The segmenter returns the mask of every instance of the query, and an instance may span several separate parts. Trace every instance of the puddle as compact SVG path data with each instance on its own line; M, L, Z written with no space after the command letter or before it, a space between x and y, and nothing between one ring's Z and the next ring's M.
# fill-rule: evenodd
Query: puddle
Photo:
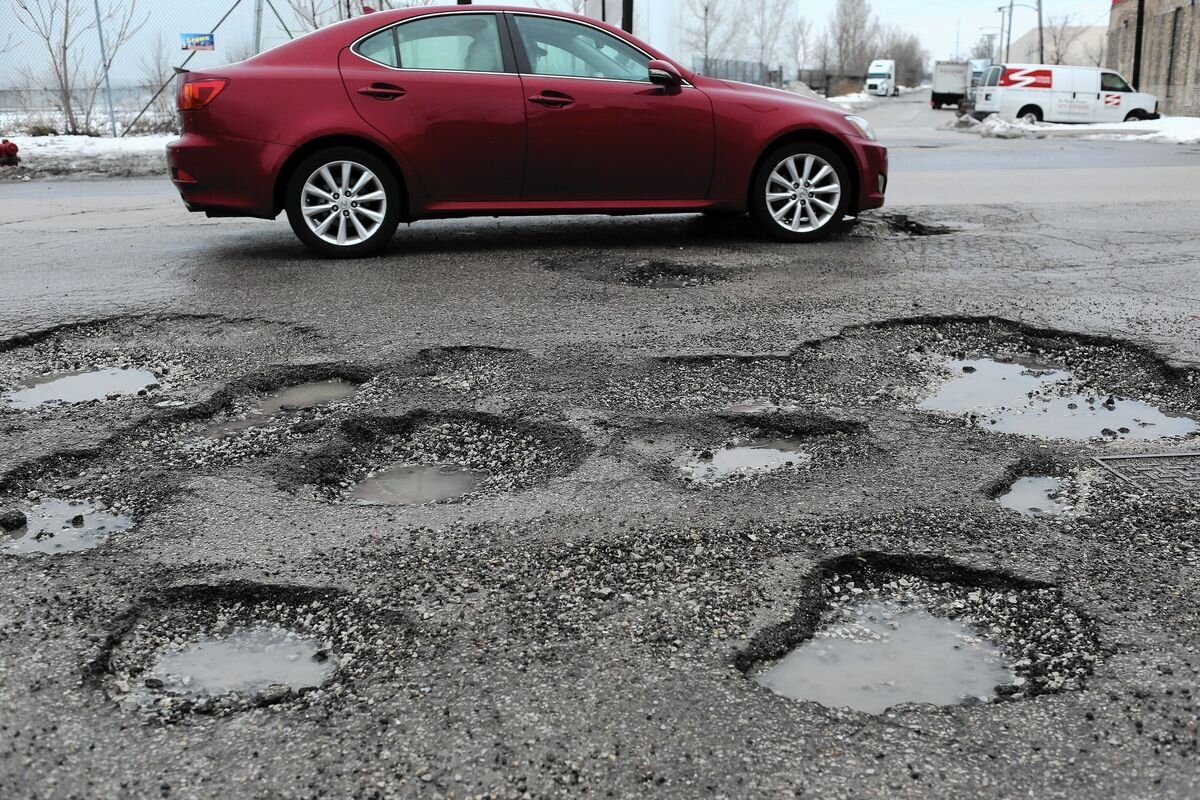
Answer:
M235 628L226 636L207 635L194 639L180 650L162 654L145 675L144 686L149 690L192 699L199 699L232 693L254 695L276 687L286 687L293 691L320 686L332 676L337 667L337 660L325 651L317 639L300 635L282 628L261 626Z
M350 500L366 505L412 505L429 503L459 498L473 491L489 476L488 472L472 470L458 464L406 464L386 469L369 476L357 484L348 496Z
M811 455L805 452L798 441L779 438L761 438L744 445L731 445L709 452L702 453L698 460L690 463L682 469L684 476L700 482L714 483L731 478L793 466L798 466L811 461Z
M722 409L725 413L740 414L760 414L795 410L796 406L792 405L784 406L762 398L758 398L733 404Z
M1002 507L1018 512L1025 516L1051 516L1063 513L1067 508L1056 500L1062 482L1058 479L1046 477L1022 477L1015 481L1008 492L995 498Z
M956 376L941 385L935 393L917 406L922 409L949 412L972 412L975 424L988 430L1046 438L1082 441L1105 437L1139 440L1185 435L1200 429L1200 424L1190 418L1167 414L1144 402L1120 398L1100 392L1081 392L1069 371L1027 360L1004 362L988 359L951 359L946 365Z
M999 647L962 623L915 608L900 609L879 602L854 607L850 615L825 628L757 677L759 683L777 694L794 699L814 701L829 707L847 707L875 715L901 703L956 704L975 698L986 700L996 695L996 687L1011 684L1015 677Z
M158 379L151 371L117 368L106 368L97 370L50 374L26 381L23 388L4 393L3 398L11 407L19 409L31 409L51 403L71 404L105 399L115 395L135 395L140 391L158 383Z
M26 525L10 532L11 538L0 546L0 552L11 554L26 555L38 553L55 554L81 551L93 548L104 542L111 533L129 529L134 525L132 518L104 510L96 510L96 505L89 502L46 499L26 511Z
M333 379L294 385L263 397L257 406L251 409L244 418L217 424L207 429L204 434L209 437L221 437L235 432L268 424L284 412L307 409L337 401L353 395L358 389L358 385L339 379Z

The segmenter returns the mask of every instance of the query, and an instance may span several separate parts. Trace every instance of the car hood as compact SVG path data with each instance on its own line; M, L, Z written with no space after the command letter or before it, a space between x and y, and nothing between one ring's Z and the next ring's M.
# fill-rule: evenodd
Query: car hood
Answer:
M791 91L742 82L719 79L714 81L733 90L748 101L787 107L798 108L810 111L824 111L840 115L846 113L843 108L822 98L810 97Z

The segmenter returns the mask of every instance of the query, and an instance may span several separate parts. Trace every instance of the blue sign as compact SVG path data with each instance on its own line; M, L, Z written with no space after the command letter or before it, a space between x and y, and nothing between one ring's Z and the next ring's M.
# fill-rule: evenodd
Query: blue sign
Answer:
M181 49L195 51L211 51L215 50L215 37L213 33L181 33L180 35L182 44Z

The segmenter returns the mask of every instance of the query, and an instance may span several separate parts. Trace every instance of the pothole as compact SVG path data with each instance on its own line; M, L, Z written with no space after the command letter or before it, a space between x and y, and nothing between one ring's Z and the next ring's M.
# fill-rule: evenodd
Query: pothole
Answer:
M191 586L175 588L141 602L138 608L119 618L101 654L88 668L93 681L104 687L125 710L145 712L169 722L189 713L224 714L290 701L310 703L341 692L345 678L368 662L360 661L365 648L382 634L383 623L371 621L357 603L335 592L309 588L238 583L219 586Z
M313 381L290 386L264 396L234 419L212 425L204 432L207 437L221 437L244 430L270 425L285 413L313 408L349 398L359 390L357 385L341 379L331 379L322 381Z
M788 468L797 469L810 463L812 457L797 440L780 437L759 437L749 439L742 443L731 443L719 448L701 451L695 461L690 462L681 469L685 481L715 485L731 480Z
M105 542L111 534L132 528L135 522L131 516L111 510L101 501L42 498L26 510L13 509L0 516L3 542L0 546L0 552L13 555L62 554L88 550Z
M901 213L887 212L876 215L870 215L858 218L854 231L856 235L874 238L903 238L947 235L957 233L958 229L946 224L925 222Z
M766 398L755 398L731 404L721 410L726 413L752 415L774 413L785 413L798 410L796 405L778 403Z
M547 269L557 272L568 272L590 280L644 288L659 289L691 288L711 285L730 280L740 274L740 269L713 264L689 263L663 259L650 259L629 263L616 258L612 254L602 251L594 251L567 257L543 259L541 263Z
M1068 508L1061 496L1061 480L1051 477L1019 477L1006 492L996 497L996 501L1004 508L1014 511L1024 516L1056 516L1065 512Z
M413 505L431 503L461 498L477 490L482 482L489 477L489 472L472 470L457 464L414 464L396 466L373 473L369 473L347 494L348 500L367 505Z
M905 703L951 705L972 700L985 701L994 696L998 685L1011 686L1015 677L1000 648L973 626L933 614L924 609L870 601L841 611L845 612L821 628L811 639L755 678L769 690L791 699L810 700L831 707L847 707L870 714L881 714L890 707Z
M146 395L152 390L159 388L159 377L151 372L141 369L111 367L89 370L53 373L22 381L23 388L12 389L0 396L0 401L14 409L27 410L49 405L67 405L99 401L133 395Z
M399 417L383 417L352 420L343 425L344 442L328 447L301 467L301 481L316 486L320 495L332 500L377 503L427 503L514 492L573 470L588 448L579 433L561 426L526 422L481 413L437 414L421 410Z
M1024 697L1083 688L1100 653L1093 623L1064 601L1060 592L1050 585L958 566L944 559L868 553L831 560L820 571L820 592L804 599L792 619L760 633L738 657L739 666L760 683L783 696L876 714L907 703L945 705Z
M934 393L919 403L918 409L963 414L973 424L985 430L1044 438L1083 441L1098 439L1146 440L1188 435L1200 430L1200 423L1186 416L1169 414L1147 403L1088 388L1069 371L1053 365L1027 358L1018 357L1005 361L989 358L952 358L945 365L953 376L941 384Z

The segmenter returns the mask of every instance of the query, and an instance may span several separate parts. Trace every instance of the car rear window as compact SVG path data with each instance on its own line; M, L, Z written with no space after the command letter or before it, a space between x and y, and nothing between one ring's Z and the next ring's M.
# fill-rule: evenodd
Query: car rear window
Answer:
M407 69L486 72L504 72L504 67L499 33L495 14L447 14L414 20L388 28L360 41L355 50L362 57L389 66Z

